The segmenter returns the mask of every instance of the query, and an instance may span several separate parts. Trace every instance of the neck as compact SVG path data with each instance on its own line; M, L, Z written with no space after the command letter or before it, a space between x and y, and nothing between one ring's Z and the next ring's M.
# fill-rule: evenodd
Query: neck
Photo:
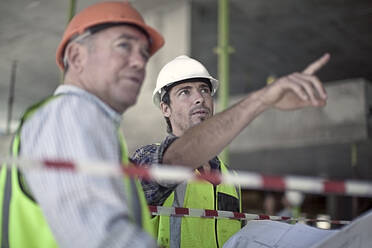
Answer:
M172 134L178 137L181 137L184 133L184 132L178 129L173 129L172 132Z
M69 72L65 75L64 80L64 84L69 85L73 85L85 90L88 91L85 86L83 82L80 77L78 77L74 74L71 72Z
M110 104L98 94L97 94L86 87L84 87L84 84L77 80L73 80L65 78L64 83L66 85L72 85L77 87L93 95L98 98L104 103L116 112L121 115L129 108L127 107L123 108L125 107L118 108Z

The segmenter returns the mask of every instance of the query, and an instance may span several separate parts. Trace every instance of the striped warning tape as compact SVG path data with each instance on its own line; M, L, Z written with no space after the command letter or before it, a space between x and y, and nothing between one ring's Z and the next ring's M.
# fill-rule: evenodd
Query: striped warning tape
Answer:
M18 166L25 169L30 168L38 169L47 168L72 170L77 172L100 176L119 176L124 173L130 176L136 176L146 180L152 180L164 182L172 182L176 183L184 181L197 180L206 180L214 184L224 183L234 185L239 185L243 188L249 189L272 190L282 191L287 190L291 190L315 194L336 194L365 197L372 197L372 182L352 180L339 181L331 180L321 178L297 176L271 176L255 173L243 171L237 171L233 173L222 174L215 172L196 174L190 169L181 166L155 165L148 167L140 166L130 166L125 167L98 161L79 161L75 162L50 160L44 160L40 161L22 158L14 159L15 158L0 159L0 160L8 165L16 164Z
M217 210L201 209L174 207L149 206L150 211L153 215L170 216L182 217L215 218L219 218L245 220L263 220L284 221L288 222L292 221L299 222L327 222L333 224L339 224L343 225L351 223L349 222L351 221L341 220L314 219L298 218L293 218L282 216L273 216L261 214L254 214L234 212Z

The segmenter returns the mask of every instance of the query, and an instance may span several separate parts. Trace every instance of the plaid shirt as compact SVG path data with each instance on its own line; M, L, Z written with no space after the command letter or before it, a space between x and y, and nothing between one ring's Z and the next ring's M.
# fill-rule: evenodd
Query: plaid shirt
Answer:
M163 156L166 150L178 137L173 135L169 135L161 144L153 144L144 146L136 150L131 158L132 162L140 166L150 166L153 164L162 164ZM149 205L154 205L161 206L168 197L178 185L178 184L161 183L153 181L141 181L143 188L147 201ZM220 168L220 160L216 157L209 161L212 171ZM199 170L203 170L200 166Z

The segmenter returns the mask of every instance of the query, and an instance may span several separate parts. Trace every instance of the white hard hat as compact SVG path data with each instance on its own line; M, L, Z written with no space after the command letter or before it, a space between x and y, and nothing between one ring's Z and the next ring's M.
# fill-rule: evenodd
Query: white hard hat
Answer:
M217 90L218 86L218 81L211 76L207 70L200 62L185 55L181 55L166 64L161 70L158 76L156 86L153 92L153 103L159 107L162 95L162 90L165 86L169 86L172 84L183 80L197 78L205 78L210 80L212 89L211 95L213 96Z

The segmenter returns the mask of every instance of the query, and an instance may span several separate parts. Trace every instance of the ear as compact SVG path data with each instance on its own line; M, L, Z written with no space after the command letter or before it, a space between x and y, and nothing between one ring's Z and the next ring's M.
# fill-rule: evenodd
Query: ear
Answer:
M82 72L84 68L84 64L86 60L87 55L87 51L86 47L85 47L80 44L76 42L71 42L66 48L66 54L69 67L73 69L78 72Z
M163 102L160 102L160 108L164 116L164 117L168 117L168 119L171 115L171 109L169 105Z

